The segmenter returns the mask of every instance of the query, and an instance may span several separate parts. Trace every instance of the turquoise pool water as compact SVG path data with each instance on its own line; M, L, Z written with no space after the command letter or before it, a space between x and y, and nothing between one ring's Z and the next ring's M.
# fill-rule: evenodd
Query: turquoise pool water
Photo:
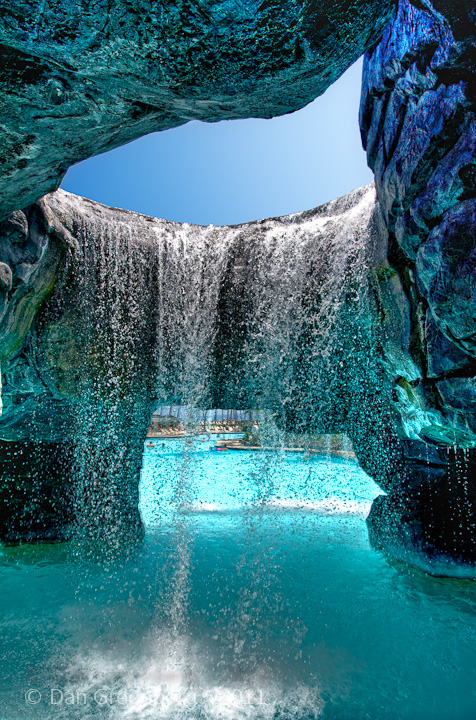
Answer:
M0 555L1 720L79 718L150 720L310 720L470 720L476 716L476 585L470 581L433 578L390 562L368 545L364 516L378 488L353 462L336 458L242 452L214 453L200 438L188 446L184 440L159 440L145 448L141 507L147 530L145 542L127 561L96 562L84 559L74 545L3 548Z

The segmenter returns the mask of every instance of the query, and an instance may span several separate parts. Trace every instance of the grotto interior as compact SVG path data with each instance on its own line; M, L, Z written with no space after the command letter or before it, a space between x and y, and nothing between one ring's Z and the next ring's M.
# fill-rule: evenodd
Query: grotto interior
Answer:
M87 536L121 545L135 542L143 534L137 500L143 445L153 408L171 402L198 407L267 408L280 428L300 432L347 433L361 466L385 492L374 501L367 523L372 543L391 555L435 574L474 576L476 557L476 233L475 11L472 3L429 0L308 2L183 2L153 6L149 3L51 1L31 12L31 2L2 3L0 89L2 104L0 291L0 348L2 385L0 538L7 543L48 541ZM297 110L322 92L365 52L360 115L361 136L376 183L310 211L228 227L182 225L108 207L57 189L69 165L150 132L190 121L273 116Z

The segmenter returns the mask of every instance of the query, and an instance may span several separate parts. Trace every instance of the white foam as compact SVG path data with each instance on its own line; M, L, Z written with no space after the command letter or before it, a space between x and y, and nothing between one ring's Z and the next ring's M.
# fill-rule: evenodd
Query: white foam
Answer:
M365 517L370 511L371 501L359 501L341 498L333 496L325 499L316 501L289 499L273 499L266 503L255 507L261 512L301 512L335 516L346 515ZM253 503L231 506L224 504L199 502L182 509L181 513L192 514L233 514L241 511L253 509Z
M370 512L371 502L360 502L353 500L343 499L336 497L331 497L323 500L316 501L288 499L271 500L268 504L272 507L284 511L297 511L328 515L344 515L365 516Z
M186 638L173 639L169 636L161 635L147 649L145 657L121 660L116 656L90 652L77 655L71 662L65 673L66 684L58 689L66 697L86 697L88 709L97 709L101 705L116 720L192 720L199 717L208 720L271 720L276 717L316 719L321 717L324 705L318 689L302 684L286 690L281 679L270 677L269 668L257 669L247 676L235 677L231 682L221 683L216 676L216 664L197 648L192 648Z

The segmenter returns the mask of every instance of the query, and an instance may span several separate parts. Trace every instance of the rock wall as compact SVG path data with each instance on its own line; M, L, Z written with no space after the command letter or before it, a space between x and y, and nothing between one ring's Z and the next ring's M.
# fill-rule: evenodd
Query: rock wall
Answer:
M382 296L382 312L391 333L397 341L397 352L391 351L386 371L393 386L393 401L402 418L402 460L392 479L389 498L379 499L369 520L376 543L433 571L446 573L454 560L462 559L473 565L476 559L474 523L476 504L476 435L476 332L475 317L476 182L475 65L476 17L472 3L418 2L400 1L396 18L387 29L381 42L365 60L360 122L370 167L374 170L377 193L389 235L388 266Z
M166 129L193 120L215 121L229 118L270 117L294 111L317 97L378 39L394 11L394 0L284 0L218 0L176 0L172 3L154 3L146 0L34 0L1 0L0 5L0 93L2 148L0 155L0 219L29 205L58 186L69 165L154 131Z

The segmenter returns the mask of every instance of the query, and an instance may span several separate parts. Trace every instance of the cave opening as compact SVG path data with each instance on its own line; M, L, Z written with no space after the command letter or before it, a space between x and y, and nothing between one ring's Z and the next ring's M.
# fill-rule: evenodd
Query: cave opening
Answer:
M372 182L373 176L368 167L360 136L358 121L362 68L362 58L352 66L321 96L302 109L286 115L269 119L228 120L215 123L191 122L173 129L152 134L71 167L62 182L62 189L108 205L174 221L203 225L231 225L310 209Z

